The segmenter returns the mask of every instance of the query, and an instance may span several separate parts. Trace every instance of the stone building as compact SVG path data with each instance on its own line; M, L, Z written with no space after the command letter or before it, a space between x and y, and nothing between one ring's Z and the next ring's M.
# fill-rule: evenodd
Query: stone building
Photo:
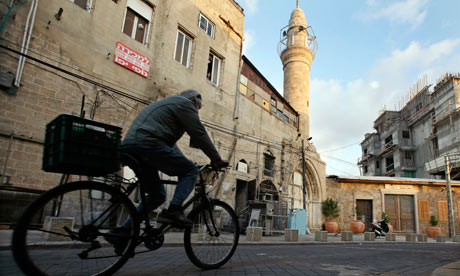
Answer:
M386 176L420 178L437 178L444 177L446 169L445 155L450 158L451 175L452 179L460 179L460 118L459 114L460 106L460 75L445 74L432 89L427 83L426 78L419 81L410 92L402 109L398 111L383 111L374 122L376 132L366 134L364 140L361 144L362 150L362 156L358 162L363 176Z
M81 1L61 0L40 0L16 5L8 11L5 5L0 6L0 14L6 18L6 23L0 31L0 55L3 61L0 67L0 115L1 205L0 224L12 224L24 205L41 193L59 184L61 175L42 172L41 167L45 125L61 113L79 115L126 129L139 111L149 103L190 88L198 89L203 95L203 107L200 111L200 116L220 154L231 162L232 168L216 189L216 195L237 209L243 223L247 220L251 200L265 208L263 224L268 234L285 226L289 209L303 208L302 176L305 176L308 226L317 229L321 223L320 203L325 196L325 166L313 146L307 140L310 131L299 125L308 124L309 118L307 110L283 98L242 54L244 35L244 10L233 0L216 1L194 0L183 1L131 0L86 0ZM189 139L186 134L178 144L185 154L198 163L209 162L201 151L189 147ZM305 167L302 167L302 139L305 143ZM308 80L302 85L308 105ZM312 38L306 31L288 34ZM302 55L309 51L309 45L305 43ZM297 18L301 10L297 7L293 13ZM289 43L287 49L302 48ZM302 27L307 28L305 18ZM299 30L297 23L291 23Z
M327 180L327 194L339 202L340 215L337 221L341 230L346 231L350 229L350 221L363 218L368 228L373 219L381 219L382 212L386 213L389 217L395 233L416 233L425 234L427 225L429 227L430 216L435 216L438 220L444 234L448 236L449 232L448 221L448 204L445 187L447 182L441 180L388 177L372 177L368 176L354 177L343 177L329 176ZM451 181L453 217L456 233L460 231L460 181Z

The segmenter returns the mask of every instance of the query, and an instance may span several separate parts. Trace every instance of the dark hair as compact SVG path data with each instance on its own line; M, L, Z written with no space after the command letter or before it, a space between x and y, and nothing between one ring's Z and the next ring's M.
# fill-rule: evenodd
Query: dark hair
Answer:
M201 96L199 92L195 90L191 89L183 91L180 94L180 95L185 97L189 99L193 98L194 97L200 98L201 100Z

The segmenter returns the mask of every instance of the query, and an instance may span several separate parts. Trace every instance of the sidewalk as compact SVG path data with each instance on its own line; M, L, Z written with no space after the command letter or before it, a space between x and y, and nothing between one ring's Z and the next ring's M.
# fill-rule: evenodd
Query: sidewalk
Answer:
M364 234L355 234L352 241L342 241L340 233L338 234L328 234L327 241L315 241L315 234L299 235L298 241L285 241L285 235L275 236L262 236L261 241L248 241L246 235L240 235L239 245L288 245L311 244L328 244L332 243L337 244L344 244L375 243L385 243L389 244L394 243L408 243L405 236L396 236L396 241L386 241L385 237L381 237L377 238L373 241L364 241ZM164 245L176 246L183 245L183 232L168 232L165 236ZM13 230L0 230L0 249L10 248L11 238ZM428 238L426 243L437 243L435 239ZM447 239L446 244L460 244ZM420 243L419 241L414 243Z
M364 234L359 234L353 235L353 241L341 241L341 234L328 234L327 241L315 241L315 234L310 234L308 235L300 235L298 241L285 241L284 235L278 236L262 236L262 241L248 241L245 235L240 235L239 246L258 245L262 246L267 245L304 245L313 244L317 245L322 244L326 245L331 244L383 244L408 243L405 236L396 236L396 241L386 241L384 237L377 238L373 241L364 241ZM433 271L432 276L449 276L460 275L460 261L458 261L438 268ZM168 232L165 236L164 246L183 246L183 232ZM0 249L4 250L10 248L12 230L0 230ZM452 245L456 244L460 245L460 243L447 240L446 242L438 244L448 244ZM435 239L428 238L427 243L437 243ZM410 242L413 244L422 242Z

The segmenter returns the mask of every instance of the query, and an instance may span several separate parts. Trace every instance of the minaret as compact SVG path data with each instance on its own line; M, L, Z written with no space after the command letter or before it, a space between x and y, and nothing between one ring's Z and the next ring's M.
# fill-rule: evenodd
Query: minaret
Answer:
M299 1L297 0L297 6L291 14L289 25L281 29L281 38L279 46L279 53L283 65L284 75L284 97L299 114L299 129L304 139L310 138L310 112L309 99L310 69L317 47L314 34L312 28L307 25L304 13L299 7Z

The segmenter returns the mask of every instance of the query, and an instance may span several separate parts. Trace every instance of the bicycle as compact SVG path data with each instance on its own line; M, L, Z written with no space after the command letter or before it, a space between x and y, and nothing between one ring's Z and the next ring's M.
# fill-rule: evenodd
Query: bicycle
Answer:
M146 195L145 186L142 182L142 168L136 156L121 152L121 163L134 171L135 177L127 179L117 174L112 174L105 177L104 183L94 180L72 182L58 186L44 193L27 207L18 221L13 233L12 248L15 261L23 272L28 275L111 275L121 268L134 255L159 249L163 245L165 233L177 226L167 224L163 224L156 228L145 211L138 214L130 197L139 190L141 201L145 202ZM194 224L184 228L184 245L187 256L193 264L202 269L215 269L225 264L233 255L238 244L240 230L237 217L233 209L223 201L210 198L206 189L210 179L216 179L220 171L212 169L210 165L199 166L199 175L194 196L183 205L183 210L192 209L187 216ZM105 240L110 239L124 239L126 247L114 251L114 246ZM130 219L127 235L121 236L113 231L121 226L128 219ZM145 250L135 252L136 247L144 243ZM160 180L165 184L176 184L176 181ZM51 215L44 217L43 212Z

